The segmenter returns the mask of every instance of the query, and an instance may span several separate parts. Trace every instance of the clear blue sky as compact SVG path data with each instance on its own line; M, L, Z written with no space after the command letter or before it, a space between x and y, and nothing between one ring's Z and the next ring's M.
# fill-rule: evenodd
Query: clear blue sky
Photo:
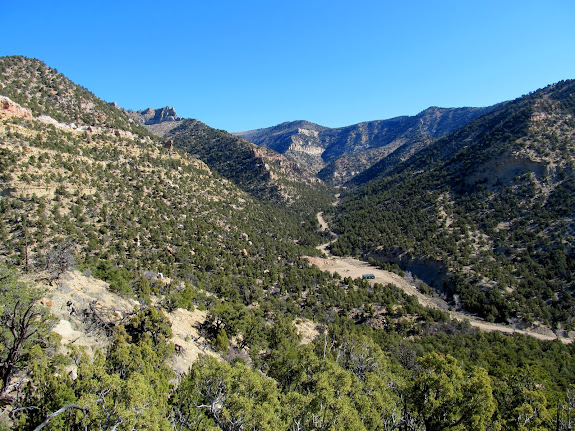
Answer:
M271 126L286 121L305 119L332 128L366 121L415 114L428 107L485 106L512 99L556 81L575 78L575 0L396 0L357 0L169 1L70 1L0 0L0 55L22 55L40 59L105 100L114 101L128 110L174 106L179 116L196 118L215 128L238 131Z

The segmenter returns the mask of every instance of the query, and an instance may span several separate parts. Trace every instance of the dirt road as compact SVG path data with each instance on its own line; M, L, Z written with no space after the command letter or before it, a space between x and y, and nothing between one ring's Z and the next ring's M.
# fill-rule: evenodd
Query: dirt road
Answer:
M490 323L470 314L457 311L450 311L447 303L442 299L422 294L417 288L398 275L372 266L365 262L353 258L333 256L329 250L330 242L316 247L325 254L326 258L308 257L308 261L323 271L336 272L343 277L357 278L367 273L376 276L370 283L386 284L391 283L395 285L407 294L416 296L420 304L429 307L440 309L449 313L452 318L460 321L469 320L471 325L485 331L496 331L504 333L519 333L531 336L541 340L554 340L558 338L565 343L570 343L574 341L573 337L559 337L548 328L542 327L535 327L520 330L508 325ZM317 216L319 224L324 231L330 231L335 241L338 236L331 231L328 224L323 217L323 213L319 212Z

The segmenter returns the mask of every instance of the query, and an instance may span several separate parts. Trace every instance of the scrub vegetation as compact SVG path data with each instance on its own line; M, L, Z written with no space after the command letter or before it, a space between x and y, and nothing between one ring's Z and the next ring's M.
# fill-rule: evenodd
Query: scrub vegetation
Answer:
M234 170L253 166L253 147L203 125L182 134L171 150L120 109L107 104L38 61L21 57L0 57L0 184L0 429L31 430L394 430L462 430L571 429L575 419L575 345L523 336L481 332L465 322L452 321L447 311L426 308L394 286L322 272L304 257L321 255L315 247L332 238L319 227L315 213L328 210L341 235L331 249L342 254L365 254L392 246L438 258L461 255L469 242L468 266L480 275L478 251L493 249L493 280L509 280L510 292L491 289L514 303L477 300L496 320L508 315L542 320L571 329L569 295L572 290L570 180L572 173L566 154L548 181L522 174L501 185L466 185L453 174L436 191L427 191L434 177L421 173L418 187L406 170L350 190L340 207L330 207L334 191L318 182L296 182L283 161L268 170L233 177ZM103 347L89 350L62 341L52 329L59 323L51 314L50 290L65 285L68 270L107 282L110 290L136 304L130 312L122 314L97 302L85 309L74 309L70 292L70 321L90 322ZM171 361L186 354L174 341L173 313L202 311L205 317L186 339L202 344L205 354L188 364L186 373L175 372ZM244 148L245 158L228 154L235 167L225 171L223 154L213 148L214 141ZM475 311L465 291L477 285L461 270L453 283L465 306ZM503 236L478 236L479 223L469 209L481 199L485 224ZM518 191L533 193L530 222L521 222L525 209L512 199ZM520 294L548 301L547 306L520 303ZM505 230L493 214L513 213ZM560 139L549 157L573 147ZM525 288L540 279L544 286L528 295ZM403 274L400 261L380 265ZM532 237L532 248L519 246L521 235ZM266 171L274 181L255 187ZM537 253L533 271L524 257ZM453 258L447 266L458 270L461 261ZM462 156L441 168L469 161ZM394 189L404 191L404 201L392 194ZM313 326L312 337L300 329ZM474 239L486 243L473 249ZM544 221L547 206L554 212ZM497 248L506 240L508 249Z

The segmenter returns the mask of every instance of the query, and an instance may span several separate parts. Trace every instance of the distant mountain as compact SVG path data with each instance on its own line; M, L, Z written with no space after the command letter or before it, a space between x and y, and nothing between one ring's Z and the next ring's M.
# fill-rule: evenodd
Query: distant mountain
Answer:
M254 143L259 146L266 147L271 149L290 158L298 163L305 169L314 174L318 172L324 164L322 157L326 149L327 145L320 137L320 133L329 129L319 125L305 121L296 121L294 122L287 122L273 127L237 133L233 134Z
M404 160L436 139L450 133L492 109L492 107L484 108L442 108L432 107L413 117L406 116L385 120L372 121L341 128L329 128L305 121L285 123L269 128L236 133L238 135L258 145L268 147L295 160L307 169L326 181L335 184L341 184L392 153L400 154Z
M542 320L553 325L572 324L575 308L575 81L564 81L537 91L532 94L499 106L462 128L421 150L404 162L389 167L382 161L359 177L356 189L352 189L339 206L334 220L340 235L332 251L342 254L362 254L397 263L414 272L438 290L466 308L490 318L505 320L517 315L526 321Z

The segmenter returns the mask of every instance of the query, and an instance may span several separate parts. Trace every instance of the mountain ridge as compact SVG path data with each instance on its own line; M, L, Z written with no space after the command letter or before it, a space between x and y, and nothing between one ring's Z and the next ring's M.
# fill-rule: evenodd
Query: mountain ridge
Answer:
M400 148L405 159L434 140L450 133L475 118L494 108L448 108L430 107L415 116L400 116L385 120L367 121L345 127L329 128L305 121L286 122L272 127L237 133L234 134L262 146L266 146L292 158L327 182L340 185L347 181L357 174Z

